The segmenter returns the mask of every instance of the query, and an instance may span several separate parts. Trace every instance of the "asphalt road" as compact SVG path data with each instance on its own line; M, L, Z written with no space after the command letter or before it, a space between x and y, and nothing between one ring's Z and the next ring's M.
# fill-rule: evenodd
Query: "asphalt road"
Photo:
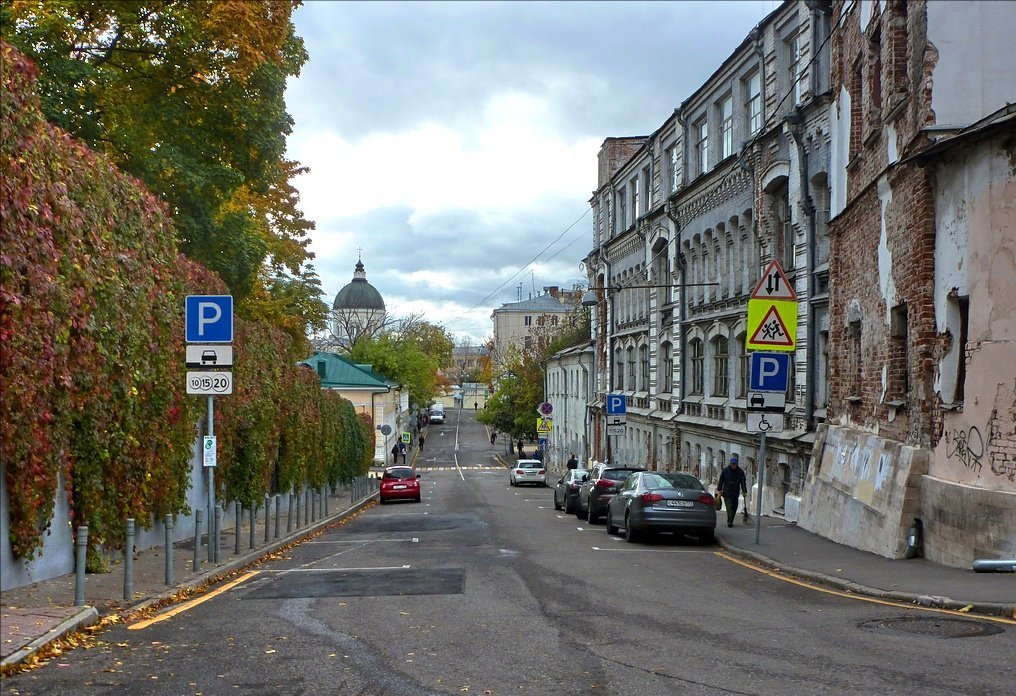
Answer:
M145 626L115 626L99 634L91 647L70 651L41 668L3 680L5 694L325 694L402 695L443 694L578 694L627 696L669 694L1012 694L1016 678L1016 631L982 622L955 622L939 615L856 601L814 591L747 569L688 539L665 539L633 546L595 526L553 510L551 488L509 488L507 470L495 468L486 433L467 412L450 411L447 424L432 427L417 463L422 473L423 502L373 506L351 520L251 570L255 572L198 605Z

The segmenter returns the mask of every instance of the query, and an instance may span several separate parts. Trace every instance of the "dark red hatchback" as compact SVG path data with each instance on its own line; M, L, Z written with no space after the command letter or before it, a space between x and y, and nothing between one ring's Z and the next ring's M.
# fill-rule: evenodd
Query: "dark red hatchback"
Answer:
M380 484L379 498L381 505L393 500L412 500L416 502L421 502L420 477L411 466L391 466L384 469Z

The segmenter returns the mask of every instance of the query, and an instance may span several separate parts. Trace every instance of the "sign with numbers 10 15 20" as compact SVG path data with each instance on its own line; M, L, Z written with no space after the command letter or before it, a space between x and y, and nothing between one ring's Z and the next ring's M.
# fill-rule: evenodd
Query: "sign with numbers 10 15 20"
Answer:
M233 377L231 371L187 371L186 376L186 393L193 395L230 395L233 390Z

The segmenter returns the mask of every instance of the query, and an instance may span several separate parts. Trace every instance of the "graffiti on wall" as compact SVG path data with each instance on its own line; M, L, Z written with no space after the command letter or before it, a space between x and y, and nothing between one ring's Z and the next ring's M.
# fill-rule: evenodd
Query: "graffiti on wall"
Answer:
M963 466L979 474L982 468L981 459L984 453L985 445L979 429L975 426L971 426L965 431L961 429L954 429L946 433L946 456L950 459L955 459L961 462Z

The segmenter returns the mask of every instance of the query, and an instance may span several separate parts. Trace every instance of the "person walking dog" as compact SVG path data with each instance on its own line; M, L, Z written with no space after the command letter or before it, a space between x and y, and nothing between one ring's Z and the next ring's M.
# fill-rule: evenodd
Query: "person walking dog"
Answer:
M724 499L727 515L727 526L732 528L738 507L739 499L742 492L747 497L746 477L744 471L739 468L738 458L735 456L730 458L729 463L721 472L717 486Z

